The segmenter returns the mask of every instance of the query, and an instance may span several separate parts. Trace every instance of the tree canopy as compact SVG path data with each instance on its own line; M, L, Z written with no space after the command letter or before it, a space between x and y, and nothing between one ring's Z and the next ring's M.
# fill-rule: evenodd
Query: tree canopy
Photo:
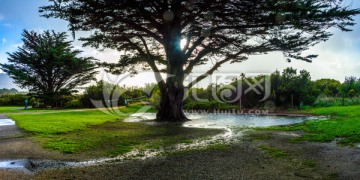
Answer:
M66 40L66 32L58 33L47 31L41 34L31 31L24 30L23 34L23 45L15 52L9 53L8 64L0 64L0 68L5 72L22 88L27 88L30 92L42 97L51 98L64 94L70 93L76 86L83 85L94 79L94 76L97 72L95 63L93 57L76 57L80 55L81 51L77 50L72 50L71 42Z
M332 35L327 29L334 27L346 31L350 31L349 27L355 24L352 17L360 13L360 9L352 9L341 0L215 0L211 1L199 0L120 0L49 0L53 4L39 8L44 17L60 18L69 22L70 31L92 31L92 35L83 39L86 45L96 47L109 48L127 52L116 64L104 63L111 72L119 74L125 71L133 71L137 68L150 69L155 72L155 76L158 82L162 98L160 102L159 119L186 119L181 110L181 102L184 95L184 87L190 88L199 81L214 73L223 63L235 63L247 60L249 56L263 54L280 50L289 61L296 59L310 62L318 55L310 54L303 54L302 52L322 41L326 41ZM184 79L193 71L194 67L209 63L213 65L204 74L193 79L190 84L184 85ZM160 74L161 72L171 74L164 79ZM181 47L181 41L185 42Z

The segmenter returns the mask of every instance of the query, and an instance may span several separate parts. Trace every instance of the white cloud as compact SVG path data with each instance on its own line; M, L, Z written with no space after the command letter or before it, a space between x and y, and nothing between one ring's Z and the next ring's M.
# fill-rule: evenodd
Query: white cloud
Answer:
M1 52L0 50L0 63L7 63L7 56L6 52Z
M12 24L8 23L5 23L3 24L0 25L7 28L11 28L12 26Z
M2 38L1 43L3 45L7 42L6 38Z
M24 44L22 41L21 43L15 44L14 43L11 47L14 49L18 49L16 48L23 46Z
M44 33L45 30L42 28L32 28L34 29L30 29L29 31L33 31L40 34L43 33Z

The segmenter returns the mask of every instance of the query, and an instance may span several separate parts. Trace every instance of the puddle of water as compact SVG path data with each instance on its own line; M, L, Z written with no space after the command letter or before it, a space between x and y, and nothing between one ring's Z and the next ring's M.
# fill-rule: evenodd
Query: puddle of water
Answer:
M0 126L4 126L15 125L15 122L13 120L9 119L0 119Z
M356 143L358 144L355 144L355 147L360 148L360 143Z
M6 161L0 161L0 168L3 169L18 169L26 171L30 171L34 167L33 163L28 160L10 160Z
M226 114L186 114L192 120L182 124L186 127L213 128L239 127L264 127L271 126L286 125L300 123L311 118L307 117L298 117L276 116L270 116L248 115ZM137 114L134 114L129 118L124 121L128 122L139 122L149 120L155 119L156 115L155 113L141 113Z
M197 140L189 144L178 144L173 147L170 147L170 151L173 150L191 149L194 148L204 147L217 142L221 142L222 144L226 144L236 140L243 135L244 130L240 131L236 128L262 127L294 124L303 122L307 120L319 120L318 118L300 117L276 116L243 115L229 114L187 114L187 117L192 121L188 121L181 124L185 127L208 128L223 129L225 132L205 140ZM153 125L162 124L151 120L156 118L156 113L139 113L137 114L132 114L129 118L125 119L125 122L141 122L147 124ZM154 156L161 153L165 151L158 149L154 151L148 150L141 152L134 151L134 152L129 153L136 156L142 153L143 158ZM165 150L169 152L169 149Z

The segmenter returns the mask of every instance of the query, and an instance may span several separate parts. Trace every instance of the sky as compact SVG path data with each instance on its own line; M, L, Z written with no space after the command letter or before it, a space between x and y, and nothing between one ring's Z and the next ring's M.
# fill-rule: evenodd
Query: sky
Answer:
M245 62L234 64L224 64L218 71L218 73L227 73L264 74L273 72L277 70L281 71L287 67L293 67L299 70L305 69L311 73L312 79L331 78L338 80L342 82L346 76L353 76L360 77L360 16L356 16L355 19L358 24L352 27L353 32L345 32L335 29L330 30L334 35L327 41L310 48L308 52L320 55L311 64L303 61L293 61L289 64L280 52L270 53L266 55L252 56ZM24 29L40 32L47 30L53 30L60 32L68 30L68 22L58 19L39 17L38 8L49 3L45 0L0 0L0 63L7 63L7 52L14 52L22 43L21 34ZM81 42L75 41L73 45L75 49L81 49L84 56L92 56L102 61L116 62L120 56L120 52L109 50L101 52L91 48L83 48ZM120 83L129 86L140 86L150 82L156 82L151 72L145 73L140 73L140 75L130 78L121 78L109 75L103 72L98 75L98 79L105 77L108 80L117 80L124 79ZM353 2L352 8L360 8L360 0L345 0L346 5ZM8 83L7 84L1 83L0 88L5 88L16 87L14 84ZM199 67L193 71L199 74L206 71L206 67ZM83 32L78 32L76 37L85 36L89 33ZM72 40L70 35L68 40Z

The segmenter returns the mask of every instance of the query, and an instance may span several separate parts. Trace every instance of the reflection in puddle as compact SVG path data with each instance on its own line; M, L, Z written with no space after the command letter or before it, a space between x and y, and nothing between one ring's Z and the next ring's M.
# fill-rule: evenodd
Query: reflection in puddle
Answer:
M228 114L186 114L191 120L182 124L186 127L211 128L239 127L243 128L250 127L264 127L271 126L286 125L300 123L306 120L315 119L312 117L300 117L278 116L270 116L250 115ZM129 122L140 122L149 123L151 122L146 120L150 120L155 119L156 115L155 113L138 113L131 115L132 116L124 121Z
M26 171L31 170L34 166L34 165L31 161L27 160L11 160L7 161L0 161L0 169L18 169Z
M13 120L9 119L0 119L0 126L4 126L15 125L15 122Z

